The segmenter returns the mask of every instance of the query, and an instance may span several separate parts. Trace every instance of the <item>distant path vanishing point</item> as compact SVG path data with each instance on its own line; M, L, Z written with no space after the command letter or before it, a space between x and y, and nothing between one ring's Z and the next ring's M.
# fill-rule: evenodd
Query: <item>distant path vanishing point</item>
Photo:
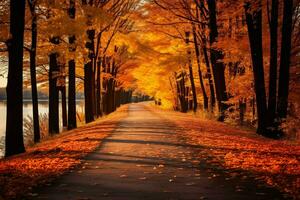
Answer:
M229 174L223 173L220 176L212 178L214 175L214 169L209 167L205 161L197 160L193 157L193 153L197 151L201 151L201 146L191 146L187 145L175 133L181 130L171 122L157 115L153 112L147 109L143 103L139 104L130 104L128 109L129 115L122 120L117 128L112 135L103 140L101 147L95 152L89 155L83 162L82 166L59 178L48 186L43 187L36 191L36 196L31 199L68 200L95 200L99 199L110 200L143 200L147 199L156 200L164 199L168 200L185 199L215 199L242 200L267 199L271 200L276 199L283 199L282 194L276 190L259 184L252 178L243 179L239 178L228 179Z

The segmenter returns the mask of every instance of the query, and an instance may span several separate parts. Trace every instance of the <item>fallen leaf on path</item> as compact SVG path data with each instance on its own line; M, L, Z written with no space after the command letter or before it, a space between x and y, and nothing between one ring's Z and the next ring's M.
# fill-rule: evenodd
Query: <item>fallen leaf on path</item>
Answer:
M40 194L36 193L29 193L28 195L32 197L36 197Z
M196 184L194 182L190 182L185 184L187 186L192 186Z

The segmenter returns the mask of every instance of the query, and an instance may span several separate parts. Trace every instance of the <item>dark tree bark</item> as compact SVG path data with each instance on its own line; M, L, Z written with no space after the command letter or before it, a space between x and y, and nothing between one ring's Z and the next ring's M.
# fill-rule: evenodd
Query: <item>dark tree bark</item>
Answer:
M93 74L92 63L90 62L84 65L84 85L85 103L85 117L86 123L90 123L90 122L94 121L94 117L93 102L93 94L92 85L94 84L93 81L93 77L92 79Z
M92 73L90 78L91 80L92 85L90 86L91 88L91 93L89 94L93 95L91 97L91 105L94 117L95 115L96 117L96 88L95 83L96 85L95 78L95 71L94 60L95 52L94 50L95 46L94 42L95 36L95 30L93 29L87 31L88 38L90 41L86 43L86 46L89 51L89 54L90 64L89 64L91 68Z
M71 129L77 128L76 113L76 69L75 71L76 65L75 60L70 60L69 63L69 81L68 100L68 130L73 130Z
M175 74L176 81L177 85L177 91L180 103L180 111L184 113L186 113L188 110L188 104L187 97L186 99L187 93L185 83L185 73L183 72L182 71L179 75Z
M246 110L246 105L247 107L246 100L244 99L240 99L239 102L239 113L240 125L243 125L244 123L244 118Z
M109 80L107 82L107 114L109 114L113 112L114 108L114 103L113 86L114 88L113 84L113 80L114 82L113 78L109 78Z
M76 114L76 64L74 59L70 59L68 63L69 69L69 83L68 88L69 86L68 93L68 130L71 130L77 127ZM75 0L70 0L69 15L69 16L71 19L75 19L76 10L75 5ZM70 48L69 50L70 52L74 52L75 51L75 47L73 47L74 44L76 39L75 36L70 36L69 39Z
M49 128L48 130L50 135L54 134L59 133L59 92L57 86L57 82L59 71L59 69L57 61L58 54L56 53L51 53L49 56L50 60L49 67L49 113Z
M227 109L227 105L225 103L228 99L226 91L225 77L224 73L225 67L224 63L222 61L223 57L223 53L219 50L212 48L211 48L210 52L211 62L214 80L219 111L220 112L219 117L219 121L224 121L225 117L225 110ZM216 4L216 0L209 0L207 1L209 12L209 17L210 39L210 44L212 47L214 43L217 42L218 34L217 21Z
M97 60L94 58L96 57L95 52L95 40L94 42L95 36L95 29L88 29L86 32L89 40L86 44L86 48L88 49L89 53L90 54L88 56L90 60L88 65L90 65L92 74L90 78L91 80L92 85L90 87L91 92L88 92L89 95L91 95L91 107L93 112L93 116L96 116L97 116L97 110L96 101L97 103L96 94L96 64ZM87 21L86 23L90 28L93 24L92 17L90 13L89 12L87 16ZM92 6L94 5L94 1L92 0L88 1L86 0L82 0L82 5L87 6ZM93 117L93 121L94 121L94 117ZM87 85L86 82L85 85Z
M116 91L116 108L119 108L121 105L121 101L122 95L121 97L122 90L120 89Z
M207 110L208 108L208 99L205 88L203 79L202 72L200 66L200 54L198 42L196 34L196 28L194 24L192 24L193 34L193 36L195 48L196 57L198 70L198 74L200 82L200 86L202 91L203 99L203 106L204 110Z
M276 116L277 93L277 56L278 44L277 46L278 38L278 0L272 0L272 6L270 24L270 51L271 49L270 56L270 61L269 82L269 88L268 109L268 115L270 126L273 126Z
M202 30L197 33L201 36L202 45L202 49L206 67L207 73L207 78L209 83L210 95L210 111L213 112L213 109L215 105L216 100L215 99L215 93L214 84L212 79L212 75L211 71L209 58L207 50L207 41L205 33L206 27L206 25L205 24L199 25L201 24L198 24L199 30ZM204 1L200 1L199 6L197 6L196 10L196 14L199 20L205 20L205 16L200 12L199 11L200 8L204 9Z
M7 43L8 47L9 60L8 73L8 79L6 91L7 93L7 114L6 129L5 152L6 157L25 152L23 137L23 96L22 92L23 80L23 54L24 32L25 10L25 0L10 0L10 37L11 37Z
M63 86L60 91L61 91L62 105L62 115L63 123L63 127L68 127L68 123L67 125L68 122L67 113L67 108L66 104L67 106L66 99L66 88L67 87Z
M290 61L291 45L292 32L293 8L293 0L285 0L284 3L283 21L282 30L281 56L280 63L279 77L278 98L278 114L281 119L282 119L286 118L287 114L288 103L289 87L290 74L289 74L291 59Z
M203 48L202 48L205 61L207 72L207 77L209 82L210 94L210 109L212 112L214 107L216 102L215 97L215 93L214 84L212 79L212 75L210 65L210 63L207 50L206 43L206 41L203 45Z
M112 91L111 95L112 107L111 112L114 112L116 109L116 104L115 99L116 101L115 85L115 81L113 79L112 84Z
M103 96L102 99L103 100L102 105L103 112L106 114L108 113L108 78L104 78L103 81L103 90L105 91ZM103 72L108 73L108 69L110 64L109 62L109 58L108 57L104 57L103 60Z
M36 1L34 0L32 1L30 0L28 1L32 19L31 24L31 48L29 52L30 56L30 72L31 82L32 100L33 116L34 136L34 142L36 143L40 141L40 132L39 119L38 98L37 84L36 75L36 59L37 39L37 34L38 36L37 27L37 15L35 10L36 8Z
M97 63L97 87L96 91L97 95L96 97L97 101L96 106L97 104L97 117L101 117L103 115L102 111L102 107L101 104L102 106L101 91L101 57Z
M246 3L245 8L249 39L251 51L251 55L253 68L254 79L254 83L256 98L257 112L258 122L257 133L262 134L266 134L266 115L267 111L266 98L265 86L264 75L263 56L262 41L262 13L261 8L250 12L251 7L251 3Z
M193 111L196 112L197 110L197 106L198 106L196 90L194 79L193 71L192 66L191 56L191 51L189 45L190 36L190 32L186 32L186 42L187 48L188 62L189 74L191 86L193 98Z

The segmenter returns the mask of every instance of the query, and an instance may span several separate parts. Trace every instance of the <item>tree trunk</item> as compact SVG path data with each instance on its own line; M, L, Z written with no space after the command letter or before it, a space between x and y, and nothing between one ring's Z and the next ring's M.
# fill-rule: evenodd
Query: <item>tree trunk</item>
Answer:
M30 7L31 14L32 18L31 31L31 40L30 59L30 72L31 82L32 100L33 116L34 136L34 142L36 143L40 141L40 133L39 118L38 99L37 83L36 76L36 59L37 39L37 16L35 12L35 3L33 3Z
M68 130L71 130L77 127L76 114L76 64L74 59L72 59L68 61L69 71L68 98ZM69 15L69 16L71 19L75 19L76 10L75 5L75 0L70 0ZM75 52L76 50L73 46L75 42L76 39L75 36L70 36L69 39L70 48L69 51L71 52Z
M292 34L293 6L293 0L285 0L284 3L283 21L282 30L281 56L280 63L279 77L278 98L278 114L281 119L283 119L287 117L288 100L289 90L289 86L290 74L289 74L291 59L290 61L291 43Z
M272 0L272 9L271 13L270 30L270 51L271 49L270 56L270 61L269 82L269 88L268 109L268 115L269 124L270 126L274 126L274 124L276 116L277 93L277 56L278 44L277 46L278 38L278 0Z
M210 53L212 68L217 98L219 111L219 121L224 121L225 117L225 110L227 109L227 105L225 103L228 99L226 91L225 77L224 73L225 67L224 63L221 61L223 58L223 52L219 50L215 49L212 48L213 44L218 41L217 40L218 36L217 21L216 4L216 0L208 0L207 2L209 10L209 14L210 20L209 18L210 36L210 42L211 48Z
M97 63L97 92L96 90L97 96L97 104L96 102L97 108L97 117L101 117L103 115L102 111L102 107L101 104L102 106L101 91L101 57Z
M215 99L215 93L214 84L212 79L212 75L210 65L210 63L207 50L206 43L206 41L203 45L203 53L205 61L207 72L207 76L209 77L207 77L209 82L210 94L210 109L212 112L215 105L216 100Z
M96 88L95 83L96 85L95 78L96 74L95 73L95 69L96 69L94 65L95 49L95 45L94 41L95 37L95 30L93 29L89 29L91 30L87 30L87 34L88 38L90 41L86 43L86 46L89 51L89 55L90 63L92 74L90 78L91 80L91 91L92 99L91 104L92 102L91 108L92 106L93 115L96 116Z
M86 123L90 123L90 122L94 121L94 117L93 102L93 91L92 84L94 84L93 81L93 77L92 79L93 74L92 63L90 62L84 65L84 85L85 103L85 117Z
M49 128L48 130L50 135L54 134L59 133L59 94L57 86L57 82L59 71L57 60L58 54L56 53L51 53L49 57L50 59L49 68Z
M25 0L10 0L10 38L8 42L8 51L9 57L8 76L7 87L6 91L7 93L7 114L6 129L5 152L6 157L20 153L25 152L23 137L23 95L22 91L23 81L23 54L24 32L25 8Z
M247 106L246 102L248 102L244 99L240 99L239 102L239 113L240 125L243 125L244 123L244 118L246 110L246 106Z
M107 83L107 114L111 114L109 113L113 112L114 107L113 102L114 104L113 99L113 79L111 78L110 77Z
M202 48L205 62L206 66L207 74L207 78L209 83L210 95L210 111L213 112L213 109L215 105L216 100L215 99L215 93L214 84L212 79L212 75L210 65L210 63L207 50L207 41L205 31L206 33L206 25L204 24L200 25L199 23L198 26L198 27L201 32L200 31L198 32L200 37L201 37L202 43ZM201 12L199 12L199 7L197 6L196 10L196 14L199 20L205 20L205 17L203 13ZM203 8L204 8L204 1L200 1L200 7ZM199 53L200 55L200 52Z
M245 5L246 19L248 30L249 40L250 44L252 61L254 78L254 83L256 98L257 111L258 123L257 133L262 134L266 134L266 115L267 111L266 98L265 86L264 75L263 56L262 43L262 11L258 9L255 11L250 13L251 5L249 3Z
M76 77L75 72L76 74L75 65L75 60L70 60L69 63L69 81L68 100L68 130L71 130L77 127L76 114Z
M180 106L180 110L181 112L185 112L184 103L184 99L182 97L182 93L180 83L181 82L176 80L177 91L177 95L179 100Z
M66 88L64 85L61 89L62 105L62 115L63 123L63 127L68 127L67 121L68 123L67 113L66 94Z
M103 88L105 92L102 97L102 105L103 113L107 114L108 110L108 106L107 99L108 93L107 95L108 91L108 86L107 88L108 83L107 85L108 80L106 79L104 79L103 82Z
M181 110L181 112L186 113L188 110L188 103L186 97L186 93L185 78L184 72L179 72L181 73L177 76L176 74L176 79L180 79L175 81L177 82L177 89L180 102Z
M198 74L200 82L200 86L202 91L203 99L204 110L207 110L208 108L208 99L205 88L202 73L200 63L200 54L198 42L196 34L196 28L193 22L192 26L193 32L193 36L195 48L196 57L198 70Z
M194 79L193 71L192 67L192 63L191 56L192 58L191 51L189 45L190 32L186 32L186 42L187 48L188 62L189 74L191 86L193 98L193 111L196 112L197 110L197 106L198 106L196 90Z

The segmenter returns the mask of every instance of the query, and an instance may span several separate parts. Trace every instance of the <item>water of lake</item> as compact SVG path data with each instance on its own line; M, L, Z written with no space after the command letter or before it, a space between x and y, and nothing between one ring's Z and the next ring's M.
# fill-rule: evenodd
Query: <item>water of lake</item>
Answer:
M5 101L1 101L0 104L0 141L4 141L5 134L6 128L6 103ZM29 101L23 103L23 114L24 118L29 117L27 116L32 116L32 103ZM39 104L39 113L42 114L48 114L48 101L40 101ZM83 112L84 108L84 104L83 101L77 101L77 111L82 112ZM3 145L0 144L0 157L4 156L3 155ZM61 102L60 105L60 128L62 128L61 115Z

